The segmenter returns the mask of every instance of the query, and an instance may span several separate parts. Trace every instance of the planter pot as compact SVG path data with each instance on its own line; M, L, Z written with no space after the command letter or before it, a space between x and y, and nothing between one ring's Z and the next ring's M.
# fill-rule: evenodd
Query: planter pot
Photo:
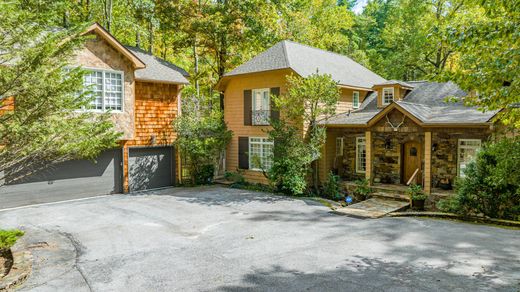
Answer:
M419 210L424 210L425 200L412 200L412 201L411 205L412 209Z

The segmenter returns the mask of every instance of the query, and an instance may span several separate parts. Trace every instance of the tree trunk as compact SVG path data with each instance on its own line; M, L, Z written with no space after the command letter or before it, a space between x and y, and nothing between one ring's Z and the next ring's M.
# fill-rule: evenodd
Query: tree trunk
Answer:
M196 93L197 98L201 97L200 96L200 92L199 80L198 72L199 74L199 58L197 50L197 40L196 35L193 42L193 47L194 65L194 69Z
M113 4L112 0L105 0L104 6L105 26L106 29L110 34L111 32L112 16L112 12Z

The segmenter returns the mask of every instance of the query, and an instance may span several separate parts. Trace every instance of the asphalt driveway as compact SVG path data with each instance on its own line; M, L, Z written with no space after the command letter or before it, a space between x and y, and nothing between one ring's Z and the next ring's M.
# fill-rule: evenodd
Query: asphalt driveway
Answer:
M22 227L27 233L23 241L31 247L34 256L33 273L21 291L235 291L244 290L279 291L473 291L520 291L520 231L451 221L408 218L386 218L374 220L364 220L330 214L327 208L311 201L297 200L247 191L213 187L171 189L144 195L118 195L0 212L1 227Z

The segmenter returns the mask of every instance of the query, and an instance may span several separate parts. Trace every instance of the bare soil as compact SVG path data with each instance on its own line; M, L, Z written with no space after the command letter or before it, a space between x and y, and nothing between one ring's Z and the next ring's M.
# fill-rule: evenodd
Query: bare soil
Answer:
M13 259L12 254L10 249L0 249L0 279L7 275L9 272L11 268L13 263Z

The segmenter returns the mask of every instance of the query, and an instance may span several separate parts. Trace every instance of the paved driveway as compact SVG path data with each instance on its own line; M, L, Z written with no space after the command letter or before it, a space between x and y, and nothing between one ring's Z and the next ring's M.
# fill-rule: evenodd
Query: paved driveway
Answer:
M34 263L33 274L21 290L28 291L229 291L245 290L282 291L476 291L489 290L518 291L520 287L520 231L448 221L407 218L386 218L375 220L363 220L329 214L327 208L314 203L246 191L212 187L187 189L172 189L149 195L129 196L120 195L0 212L1 227L21 227L27 231L25 242L33 245Z

